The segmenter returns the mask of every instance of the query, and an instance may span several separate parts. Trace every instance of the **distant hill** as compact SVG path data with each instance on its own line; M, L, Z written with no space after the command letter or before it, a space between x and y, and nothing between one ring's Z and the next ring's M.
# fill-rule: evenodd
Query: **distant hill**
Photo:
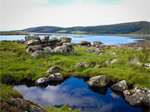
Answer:
M28 28L20 31L32 32L41 33L66 33L83 34L132 34L130 33L135 34L150 34L150 22L144 21L141 21L137 22L133 22L117 24L109 25L92 26L82 27L72 27L66 28L51 26L43 26L31 28Z

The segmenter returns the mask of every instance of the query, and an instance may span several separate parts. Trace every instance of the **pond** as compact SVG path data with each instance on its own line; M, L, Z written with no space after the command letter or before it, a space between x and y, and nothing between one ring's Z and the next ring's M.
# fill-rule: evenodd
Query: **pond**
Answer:
M73 77L67 79L63 82L57 83L52 83L48 85L44 88L35 86L34 83L23 83L20 85L16 85L12 88L19 90L24 96L24 98L35 102L35 103L39 104L44 107L47 105L53 106L56 107L60 107L65 104L74 109L77 108L81 108L82 111L91 112L137 112L148 111L148 108L142 107L144 108L141 108L133 107L124 101L123 96L123 95L115 93L109 88L89 88L88 84L84 83L88 80L84 79L80 79Z
M72 41L70 42L75 43L80 43L81 40L85 40L91 42L92 44L94 40L95 41L97 40L105 44L106 45L119 45L124 44L135 43L140 40L144 40L140 38L127 37L119 36L110 36L94 35L83 35L79 34L81 35L77 34L56 34L58 37L59 39L62 36L66 36L72 38ZM24 41L25 35L0 35L0 40L19 40L23 39ZM41 39L42 37L43 39L44 35L39 35Z

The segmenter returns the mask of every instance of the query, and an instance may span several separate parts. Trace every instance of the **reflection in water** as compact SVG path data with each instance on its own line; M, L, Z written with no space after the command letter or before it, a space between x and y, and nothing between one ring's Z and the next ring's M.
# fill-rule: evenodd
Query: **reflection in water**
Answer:
M109 89L110 88L105 88L98 90L98 88L95 89L91 88L89 89L88 85L82 80L84 79L71 78L67 80L60 85L54 86L49 85L45 88L42 89L35 86L36 87L31 87L29 88L24 85L14 86L14 88L22 92L24 96L25 99L28 99L33 101L38 104L40 104L43 106L49 105L52 106L59 107L65 104L72 108L80 108L84 111L91 112L130 112L136 111L137 112L141 112L141 108L137 108L133 107L126 103L125 102L122 98L118 97L119 98L113 98L110 94L114 92Z

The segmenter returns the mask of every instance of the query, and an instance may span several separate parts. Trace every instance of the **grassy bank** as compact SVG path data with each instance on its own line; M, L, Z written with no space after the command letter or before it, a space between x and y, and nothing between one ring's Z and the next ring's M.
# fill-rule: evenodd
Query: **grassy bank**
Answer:
M128 61L129 57L135 56L139 57L142 62L145 63L150 63L150 55L149 50L144 49L140 51L132 50L128 48L123 52L124 51L120 48L114 49L111 48L103 49L104 54L100 56L94 53L88 53L84 51L91 48L85 47L83 48L75 47L76 53L72 54L66 53L60 53L46 54L45 52L45 56L42 55L38 57L32 57L31 54L25 52L25 44L9 43L1 42L0 45L0 64L1 62L0 70L1 82L5 83L9 83L12 81L20 82L21 80L25 78L33 81L41 77L48 77L47 69L53 66L60 66L64 69L61 72L63 76L77 76L90 77L98 75L105 74L109 77L109 79L115 82L125 79L129 85L135 85L133 86L140 85L149 88L150 70L144 67L140 67L135 65L129 65ZM89 68L85 68L77 69L75 67L79 62L84 62L88 63L90 67ZM105 65L105 61L109 61L113 59L119 59L120 61L119 63L109 64L106 68ZM100 68L92 67L96 65L100 65L102 67ZM115 52L116 56L112 55L109 51ZM17 52L12 53L11 50L15 50Z

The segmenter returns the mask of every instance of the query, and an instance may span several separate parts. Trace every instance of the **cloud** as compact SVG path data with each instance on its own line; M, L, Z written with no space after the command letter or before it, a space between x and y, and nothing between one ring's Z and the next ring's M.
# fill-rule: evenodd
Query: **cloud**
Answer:
M44 90L36 87L32 87L28 88L26 86L22 86L14 87L16 89L20 91L24 94L24 98L33 101L38 104L41 104L44 108L46 105L55 106L60 106L66 104L71 107L81 108L85 111L89 111L90 110L94 112L95 109L95 112L99 111L104 112L109 112L113 108L113 104L111 103L107 103L101 99L97 97L96 93L91 94L91 91L87 88L73 88L75 87L64 85L66 86L60 85L58 86L49 86L46 88Z
M101 25L118 23L134 21L139 21L143 20L150 21L149 13L149 5L150 1L148 0L116 0L112 3L108 3L110 1L108 0L106 4L105 2L104 4L104 0L58 0L20 0L2 0L1 3L1 13L0 11L1 21L0 30L18 30L30 27L43 26L59 26L63 27L78 26L84 26ZM62 5L55 5L57 4L61 4ZM62 1L64 2L59 2Z

